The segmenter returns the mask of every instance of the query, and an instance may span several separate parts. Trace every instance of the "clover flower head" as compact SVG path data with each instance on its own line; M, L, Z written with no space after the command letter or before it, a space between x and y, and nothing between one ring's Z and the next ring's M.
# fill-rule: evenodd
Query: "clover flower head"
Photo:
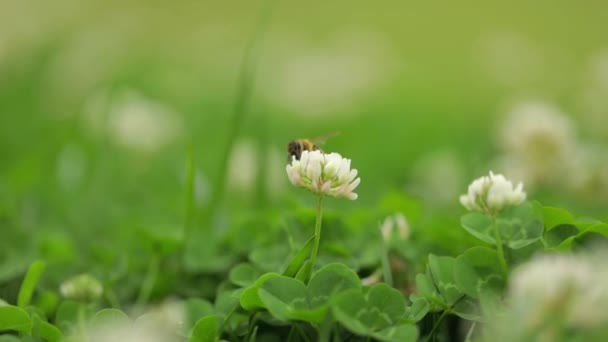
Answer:
M537 327L545 320L550 313L562 315L565 319L564 324L580 327L599 326L608 322L608 315L604 309L608 302L608 295L605 291L608 279L608 274L602 265L603 260L595 260L586 255L547 255L538 257L527 263L522 265L513 272L513 276L509 288L509 301L517 316L521 319L525 319L529 328Z
M460 203L467 209L473 211L477 211L494 214L509 206L517 205L523 202L526 198L526 194L523 190L523 184L519 183L514 187L512 182L506 178L501 174L495 174L490 171L489 176L483 176L475 180L469 185L467 194L460 195Z
M82 274L73 277L63 282L60 287L60 292L63 297L69 299L87 302L92 302L99 298L103 292L103 286L96 278L88 274Z
M328 195L339 198L347 198L351 200L357 199L358 195L352 191L360 184L360 179L357 175L358 171L355 169L351 169L351 160L343 157L337 153L331 153L327 154L317 150L313 151L303 151L299 160L293 157L292 162L286 166L287 175L291 183L296 186L304 188L321 196Z

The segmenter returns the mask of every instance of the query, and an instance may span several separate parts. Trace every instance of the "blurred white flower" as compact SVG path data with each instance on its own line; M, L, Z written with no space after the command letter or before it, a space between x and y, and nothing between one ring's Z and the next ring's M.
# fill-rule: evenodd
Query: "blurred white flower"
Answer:
M595 197L608 196L608 150L604 147L600 145L586 144L579 144L569 163L564 166L567 171L569 176L566 185L570 190L581 195Z
M549 255L538 257L514 270L509 288L508 302L514 318L521 320L523 324L513 324L509 326L534 331L540 328L548 320L557 315L560 319L552 323L560 323L577 328L596 327L608 323L608 313L605 309L608 304L608 293L605 289L608 285L608 270L603 266L604 258L599 255L592 257L588 255Z
M494 214L509 206L517 205L523 202L526 198L526 194L523 190L523 184L519 183L515 188L512 182L508 180L501 174L495 174L490 171L489 176L483 176L473 181L468 188L468 193L460 196L460 203L469 210L477 211Z
M183 302L175 299L169 299L158 305L150 307L133 322L129 320L114 320L99 322L90 326L87 332L90 342L112 342L116 341L151 342L171 342L184 341L180 337L184 332L184 321L186 317L186 310Z
M89 341L94 342L113 342L118 341L141 342L176 342L184 339L179 339L177 335L171 335L164 331L153 326L147 329L138 329L132 325L122 324L118 324L114 325L109 325L95 329L89 333Z
M183 127L180 115L165 105L144 96L136 92L129 91L121 94L115 101L113 101L108 114L108 122L109 134L112 138L114 142L132 149L142 151L153 151L168 144L178 137L183 129Z
M526 181L527 187L533 187L540 184L557 183L570 176L567 171L563 172L561 170L572 161L572 155L576 153L577 140L573 122L555 106L549 103L534 101L516 103L501 125L499 135L499 143L505 153L499 160L497 167L499 167L515 178Z
M273 105L279 107L282 111L306 117L355 113L352 109L362 102L378 94L396 79L394 70L398 64L392 44L386 35L380 32L358 30L354 31L341 32L329 38L327 43L323 45L308 44L297 37L290 36L280 40L271 41L272 57L277 59L266 62L271 66L261 79L264 86L260 88L264 97Z
M528 155L532 158L550 156L560 156L571 147L576 140L574 126L571 120L555 106L549 103L537 101L530 101L516 104L511 110L501 126L500 139L501 146L508 152L514 152Z
M100 297L103 293L103 286L96 278L88 274L82 274L73 277L63 282L60 286L60 292L63 297L74 300L88 302L94 301Z
M406 240L409 236L410 232L410 227L405 216L400 213L396 213L398 214L391 215L385 218L380 227L383 239L387 241L391 240L394 235L396 230L398 238L402 240Z
M260 150L254 141L243 139L236 142L230 157L228 172L228 185L232 191L249 192L253 191L257 180L260 175L261 166ZM271 195L275 195L279 193L283 190L285 185L284 180L279 173L285 160L284 153L281 153L277 148L269 147L264 150L266 161L265 173L266 181L266 190Z
M352 191L360 184L360 178L357 177L357 169L351 169L351 160L343 157L337 153L324 153L318 151L304 151L301 155L300 161L293 157L291 164L287 165L286 169L289 179L293 185L305 188L314 193L321 195L328 195L339 198L341 197L353 200L357 199L358 195Z

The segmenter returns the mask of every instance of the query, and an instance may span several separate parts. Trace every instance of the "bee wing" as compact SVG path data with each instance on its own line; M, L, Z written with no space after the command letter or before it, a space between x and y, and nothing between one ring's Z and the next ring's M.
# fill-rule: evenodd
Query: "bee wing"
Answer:
M325 143L328 139L332 138L340 134L341 132L337 131L339 132L335 132L327 134L310 139L313 143L317 145L321 145Z

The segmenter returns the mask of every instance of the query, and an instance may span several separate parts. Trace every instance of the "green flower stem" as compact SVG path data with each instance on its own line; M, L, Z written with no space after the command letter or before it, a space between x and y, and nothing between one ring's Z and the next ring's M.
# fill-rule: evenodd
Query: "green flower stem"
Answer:
M86 329L86 304L85 304L81 302L78 305L77 315L77 319L78 333L81 340L81 341L86 342L88 341L88 337Z
M503 244L498 227L496 217L495 215L492 215L491 220L492 218L492 225L496 242L497 249L501 266L505 274L505 276L508 276L509 272L505 257L503 248Z
M322 214L323 214L322 207L324 196L319 194L317 208L317 213L315 227L315 236L313 248L310 259L310 265L311 275L313 273L319 246L321 232Z
M150 261L147 272L146 274L135 304L136 312L143 312L144 306L148 303L158 276L160 264L160 259L157 255L153 255Z
M471 340L472 335L477 323L476 321L472 321L472 322L471 326L466 336L465 341L466 342L470 342Z
M385 241L381 236L381 247L382 261L381 259L382 266L382 270L384 282L392 287L393 285L393 279L390 264L389 246L389 242Z
M431 331L428 336L434 340L434 337L438 328L447 314L449 312L446 310L444 310L437 321L435 323Z

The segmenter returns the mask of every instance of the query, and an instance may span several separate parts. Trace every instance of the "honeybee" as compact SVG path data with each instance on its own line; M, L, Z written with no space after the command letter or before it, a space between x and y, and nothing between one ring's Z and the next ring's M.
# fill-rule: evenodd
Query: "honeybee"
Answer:
M293 140L288 143L287 147L288 157L291 162L294 156L296 160L299 160L303 151L311 151L320 150L318 146L319 145L323 144L326 140L339 134L339 131L334 133L328 134L318 137L311 139L302 138Z

